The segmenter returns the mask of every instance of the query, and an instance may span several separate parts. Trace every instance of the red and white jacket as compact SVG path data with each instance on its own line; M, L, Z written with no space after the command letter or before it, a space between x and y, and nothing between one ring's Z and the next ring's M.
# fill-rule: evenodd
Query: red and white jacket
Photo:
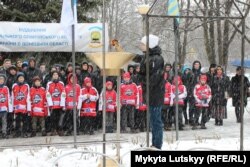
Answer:
M31 106L32 110L31 108L31 116L44 117L48 115L47 106L46 96L46 92L45 88L41 87L35 88L37 87L32 87L30 90Z
M172 86L171 86L170 82L166 82L165 84L165 88L164 101L164 105L170 105L171 97L172 90Z
M65 107L65 100L66 96L65 92L64 83L60 81L59 82L55 82L49 81L51 82L48 82L46 90L46 97L48 104L48 106L52 108L53 109L60 109Z
M3 112L13 112L12 109L13 109L12 106L11 100L8 87L6 86L2 86L4 87L0 88L0 113Z
M143 91L141 85L138 85L137 87L139 95L139 111L146 111L147 109L147 107L145 103L143 103Z
M187 96L187 91L185 86L181 84L182 85L178 85L178 104L182 106L184 105L184 101ZM176 86L174 85L171 86L172 90L171 95L170 105L176 104L175 96Z
M117 95L115 91L113 90L106 90L106 112L115 112L116 110L117 105L116 100ZM102 111L103 109L104 100L103 99L103 92L101 92L99 102L99 111Z
M15 114L18 113L22 113L24 114L31 111L30 93L30 88L28 84L25 84L19 85L16 83L15 83L12 88L12 94L13 110Z
M211 99L212 96L211 89L209 86L210 85L204 84L206 85L197 84L194 89L194 90L193 94L194 92L195 101L195 105L198 107L209 107L209 103Z
M69 83L70 84L67 84L65 88L66 96L66 101L65 106L66 110L73 110L74 105L73 102L74 98L73 97L73 84ZM76 104L75 104L77 107L77 104L80 94L81 89L79 84L76 84L76 93L75 91L76 97Z
M96 109L97 101L99 97L97 90L93 86L89 88L85 87L81 89L81 92L78 100L78 104L77 109L80 110L80 116L86 116L95 117L96 115ZM89 93L90 97L88 99L87 96Z
M139 110L139 95L137 87L135 83L127 83L129 84L122 83L121 86L120 90L121 94L120 100L121 98L121 104L124 105L128 105L135 106L137 110L138 108Z

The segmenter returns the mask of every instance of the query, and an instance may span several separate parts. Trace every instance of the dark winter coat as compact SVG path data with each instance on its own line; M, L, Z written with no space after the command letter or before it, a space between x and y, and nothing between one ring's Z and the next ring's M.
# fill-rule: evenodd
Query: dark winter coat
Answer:
M191 100L191 104L194 104L195 102L195 98L194 100L193 94L194 88L197 83L199 83L199 77L201 74L201 63L199 61L195 61L193 62L192 73L190 77L189 76L189 81L187 89L188 94L188 98ZM194 67L195 63L199 63L200 64L200 68L199 69L195 69Z
M161 55L161 49L158 45L154 48L149 50L149 104L152 106L160 106L164 104L164 89L165 91L164 82L164 70L163 72L164 64L164 60L162 56ZM146 96L146 60L145 56L141 56L137 55L137 57L133 60L137 61L141 59L140 64L141 62L141 71L140 73L142 77L142 83L143 93L144 91Z
M231 93L233 106L239 106L240 104L241 95L240 91L241 87L241 75L237 75L237 73L233 78L232 76L231 83ZM249 81L247 77L244 77L244 104L246 107L247 103L247 95L248 89L250 86L250 85Z
M34 68L28 67L26 71L24 72L25 74L25 78L29 86L31 87L33 82L33 77L38 76L42 79L42 75L39 69L38 68Z
M6 85L9 89L10 92L12 92L12 87L13 85L16 81L16 75L9 75L7 78Z
M230 90L230 82L229 77L227 77L224 73L221 77L215 76L214 77L214 78L211 89L212 89L212 97L213 105L220 106L226 106L227 104L227 100L225 95L226 91L228 94Z
M82 70L80 78L80 86L83 87L83 82L86 77L88 77L92 79L92 85L94 85L94 82L92 78L94 77L91 77L90 72L89 74L88 70Z

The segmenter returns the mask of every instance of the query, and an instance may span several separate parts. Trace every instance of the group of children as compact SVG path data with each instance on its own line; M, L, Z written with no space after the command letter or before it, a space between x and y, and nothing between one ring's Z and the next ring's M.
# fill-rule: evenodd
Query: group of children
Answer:
M175 121L175 112L176 108L172 106L174 106L177 102L178 104L178 122L179 130L183 130L183 122L182 115L184 111L185 99L186 97L187 99L187 91L185 85L184 86L180 76L176 77L178 78L174 78L172 84L168 81L166 81L165 86L165 90L164 105L162 113L164 126L166 130L170 130L172 126L172 125ZM201 129L206 129L205 125L208 120L207 121L208 115L209 103L210 101L212 96L211 89L207 83L207 77L205 74L201 74L203 75L200 75L198 85L197 83L194 89L193 94L193 95L195 99L196 113L195 111L195 118L192 129L194 130L197 129L200 115L202 114L202 118L200 123L201 127ZM176 82L178 82L178 88L176 89ZM177 90L178 96L179 97L176 97L176 92Z
M96 88L92 86L91 78L87 77L84 79L82 88L77 84L75 85L76 91L74 95L73 90L73 73L68 74L66 87L60 80L59 73L54 70L51 81L47 83L46 90L42 85L41 79L36 75L33 79L33 83L31 89L25 81L24 73L20 72L17 74L16 81L12 88L12 92L9 92L9 88L5 85L6 79L5 75L0 75L0 116L2 119L2 138L7 138L7 113L13 113L15 129L14 137L28 137L28 131L29 123L32 123L32 131L30 137L35 137L39 126L42 132L42 136L46 136L48 131L45 127L49 127L51 135L71 135L73 130L73 110L75 106L78 114L77 130L92 135L94 131L95 118L97 114L97 105L101 112L103 108L103 97L101 92L100 99ZM135 131L135 122L134 120L135 110L145 111L146 107L138 97L142 98L142 90L135 84L131 81L131 77L129 73L125 73L123 76L123 82L121 86L121 103L122 107L121 116L122 117L121 126L124 133L129 125L131 131ZM109 80L106 84L106 110L107 114L106 125L107 132L113 132L114 128L114 114L117 108L116 92L113 88L113 83ZM31 117L31 121L27 120ZM45 120L49 118L49 122Z

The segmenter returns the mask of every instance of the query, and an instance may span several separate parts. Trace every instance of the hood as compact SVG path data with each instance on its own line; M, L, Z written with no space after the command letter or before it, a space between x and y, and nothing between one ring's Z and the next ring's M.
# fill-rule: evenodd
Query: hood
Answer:
M86 85L86 84L90 82L92 87L92 83L91 78L87 77L84 79L84 83L83 83L85 87Z
M73 84L70 82L70 78L73 77L73 73L69 73L67 77L67 83L69 84ZM78 82L77 77L75 77L75 80L77 84Z
M34 61L35 65L33 66L36 66L36 61L35 57L30 57L28 61L28 65L30 66L30 62L33 61Z
M149 49L149 56L161 55L162 51L160 47L158 46L155 47L151 49Z
M189 69L191 72L191 67L184 65L184 67L182 69L182 74L185 74L185 71Z
M197 60L193 62L192 69L193 72L197 70L194 69L194 64L199 63L200 65L198 72L199 71L201 70L201 65L200 61Z
M84 71L88 71L89 64L87 63L89 62L83 61L81 65L81 70ZM87 70L83 70L82 67L85 63L87 66Z

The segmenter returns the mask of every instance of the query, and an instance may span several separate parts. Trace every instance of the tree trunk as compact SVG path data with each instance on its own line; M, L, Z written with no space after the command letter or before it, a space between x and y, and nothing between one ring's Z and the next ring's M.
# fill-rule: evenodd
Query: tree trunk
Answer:
M218 50L219 64L222 64L223 62L223 58L222 54L223 56L223 51L222 46L223 48L222 43L222 31L221 20L219 19L217 19L217 33L218 35L217 40L218 46ZM218 16L222 15L220 13L220 1L218 0L216 0L216 15Z

